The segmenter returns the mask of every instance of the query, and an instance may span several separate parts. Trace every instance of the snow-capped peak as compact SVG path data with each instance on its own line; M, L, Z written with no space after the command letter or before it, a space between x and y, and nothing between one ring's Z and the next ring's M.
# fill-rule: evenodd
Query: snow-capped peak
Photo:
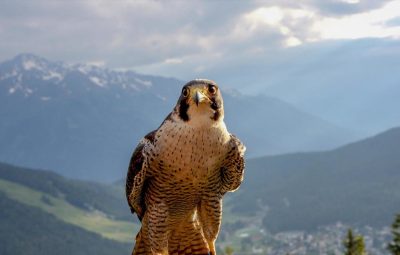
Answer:
M22 66L23 69L28 71L33 69L40 70L46 69L50 63L45 59L32 54L26 53L18 55L14 59L14 61L21 66Z
M45 90L50 86L55 86L61 90L68 91L69 94L75 91L93 91L97 89L114 89L128 91L135 93L149 89L153 86L153 82L145 76L137 74L131 71L121 71L108 69L97 63L88 63L68 64L61 62L53 62L31 54L20 54L11 60L0 63L0 87L6 88L8 94L16 95L20 92L27 97Z
M23 67L25 70L38 69L40 70L41 69L40 66L37 65L37 63L31 60L26 60L28 61L25 61L22 63Z

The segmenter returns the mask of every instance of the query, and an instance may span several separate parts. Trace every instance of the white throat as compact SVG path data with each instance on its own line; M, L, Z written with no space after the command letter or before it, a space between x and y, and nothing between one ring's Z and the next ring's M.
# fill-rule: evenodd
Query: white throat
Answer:
M188 112L189 119L187 122L187 124L195 128L198 127L204 128L209 127L216 127L221 125L222 123L225 127L225 125L223 121L223 116L219 116L221 117L216 120L213 119L215 112L214 110L209 107L210 106L203 104L198 105L200 106L193 106L189 107Z

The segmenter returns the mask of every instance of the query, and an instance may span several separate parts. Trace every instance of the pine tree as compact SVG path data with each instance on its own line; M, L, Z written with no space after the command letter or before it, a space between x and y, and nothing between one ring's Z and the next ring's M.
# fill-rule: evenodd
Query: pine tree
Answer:
M395 219L395 220L392 225L392 229L393 241L389 243L388 248L389 251L394 255L400 255L400 214L398 214Z
M348 231L347 236L343 243L345 248L345 255L364 255L366 254L365 250L365 246L363 236L359 235L354 236L353 233L352 229L350 228Z

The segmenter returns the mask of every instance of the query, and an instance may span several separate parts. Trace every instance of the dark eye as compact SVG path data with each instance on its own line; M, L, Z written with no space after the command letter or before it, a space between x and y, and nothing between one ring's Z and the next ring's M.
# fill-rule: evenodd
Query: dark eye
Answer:
M211 94L215 94L217 90L216 86L213 85L209 85L208 88L209 93Z
M185 87L185 88L182 89L182 94L185 98L186 97L189 95L189 89Z

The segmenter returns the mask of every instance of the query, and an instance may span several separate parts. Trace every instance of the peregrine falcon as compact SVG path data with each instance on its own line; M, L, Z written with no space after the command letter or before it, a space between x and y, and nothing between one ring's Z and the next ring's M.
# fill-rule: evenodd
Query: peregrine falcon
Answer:
M222 198L225 193L237 190L243 179L245 146L233 135L229 133L224 122L224 113L223 102L220 90L214 81L203 79L196 79L184 85L176 106L157 129L146 135L139 143L132 155L128 170L126 181L126 196L132 213L136 213L142 224L141 228L136 237L136 242L132 254L154 254L161 255L187 254L216 255L215 242L220 228L222 213Z

